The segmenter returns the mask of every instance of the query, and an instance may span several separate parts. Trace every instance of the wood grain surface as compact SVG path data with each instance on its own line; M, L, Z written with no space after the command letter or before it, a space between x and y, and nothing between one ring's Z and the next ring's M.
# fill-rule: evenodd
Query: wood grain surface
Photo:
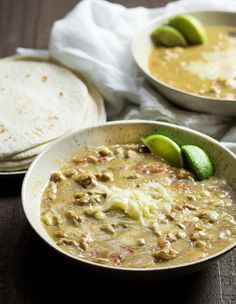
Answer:
M36 235L27 222L22 210L20 194L22 178L1 178L0 183L0 304L54 303L80 303L96 301L101 302L111 302L118 300L125 302L145 299L145 304L150 301L158 303L167 303L216 304L220 303L231 304L236 303L236 250L232 251L218 261L213 262L208 268L190 276L164 282L135 282L103 277L99 274L90 273L80 268L55 252L50 248ZM47 49L50 29L54 21L61 18L77 4L78 0L0 0L0 56L2 57L14 54L17 46ZM169 1L163 0L130 0L113 1L131 7L138 6L155 7L164 5Z

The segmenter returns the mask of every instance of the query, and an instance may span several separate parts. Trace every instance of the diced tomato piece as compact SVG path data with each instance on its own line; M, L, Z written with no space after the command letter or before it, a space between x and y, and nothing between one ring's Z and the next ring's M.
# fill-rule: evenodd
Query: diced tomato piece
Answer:
M169 245L169 241L165 239L159 239L158 242L159 247L162 249L168 246Z
M73 158L72 161L73 163L79 165L79 164L83 164L87 162L87 158Z
M182 207L184 206L178 205L174 207L176 208L175 209L179 211L183 211L184 208Z
M128 248L129 253L134 253L135 250L133 248L129 247Z
M151 173L158 173L163 172L167 169L166 168L164 165L160 164L158 164L154 165L156 164L149 166L149 169Z
M121 245L121 248L125 249L130 253L134 253L135 250L133 248L126 245Z

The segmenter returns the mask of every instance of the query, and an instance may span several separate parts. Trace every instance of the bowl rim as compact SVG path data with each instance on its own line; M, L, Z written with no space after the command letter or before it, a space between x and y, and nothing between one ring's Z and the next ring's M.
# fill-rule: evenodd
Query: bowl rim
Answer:
M101 264L84 259L73 255L61 249L54 241L50 242L44 238L40 231L34 226L34 221L31 219L30 212L28 214L26 195L28 180L30 180L32 175L34 171L34 168L38 161L44 157L48 152L52 148L57 145L60 145L63 141L73 137L83 132L90 130L117 125L118 126L141 124L145 125L147 124L159 126L160 125L178 129L180 131L186 131L196 135L202 137L210 142L219 146L234 159L236 164L236 155L226 147L220 144L220 142L198 131L192 129L169 123L165 122L156 121L148 120L120 120L116 121L103 123L98 125L75 131L53 142L42 152L37 156L27 171L22 184L21 194L21 198L23 211L30 225L37 235L52 248L59 253L63 255L68 258L72 258L76 262L84 263L86 265L96 267L101 267L108 270L112 270L121 272L125 271L130 272L151 272L173 270L178 270L193 266L200 265L207 263L215 259L220 257L236 247L236 240L222 250L214 254L199 260L189 262L176 265L168 266L157 268L139 268L123 267ZM39 199L41 200L41 196Z
M134 36L131 43L131 50L132 56L136 64L141 71L154 82L164 87L169 90L179 94L183 94L192 97L197 98L202 101L206 102L206 100L210 102L218 102L226 104L235 104L235 99L217 98L212 97L210 96L200 95L198 94L185 91L172 86L162 81L155 78L151 73L147 67L146 71L139 62L138 57L135 55L137 54L135 45L139 39L140 34L147 29L158 22L164 22L167 18L175 16L182 14L207 13L221 13L233 15L236 17L236 10L234 11L217 10L209 9L203 10L197 9L195 10L188 10L178 13L179 14L173 13L167 13L152 19L143 26Z

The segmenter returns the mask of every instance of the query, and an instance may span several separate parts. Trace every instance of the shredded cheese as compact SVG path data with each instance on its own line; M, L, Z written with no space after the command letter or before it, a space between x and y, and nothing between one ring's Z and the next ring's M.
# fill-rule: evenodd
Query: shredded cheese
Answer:
M192 73L198 75L202 79L211 79L211 80L219 78L229 79L232 81L228 84L233 86L232 87L236 86L235 82L233 81L236 75L236 58L235 54L236 48L236 38L228 38L229 42L229 47L225 50L215 50L208 52L204 52L202 55L202 60L188 62L184 68L185 69Z
M117 209L123 211L127 215L132 218L138 220L141 224L148 227L153 220L157 220L163 218L163 214L169 214L171 211L171 206L172 200L171 196L168 192L160 183L156 182L150 182L142 185L142 189L136 188L120 188L116 186L108 187L102 184L97 184L97 190L102 191L106 193L106 198L103 204L98 206L93 206L101 212L105 212L113 209Z

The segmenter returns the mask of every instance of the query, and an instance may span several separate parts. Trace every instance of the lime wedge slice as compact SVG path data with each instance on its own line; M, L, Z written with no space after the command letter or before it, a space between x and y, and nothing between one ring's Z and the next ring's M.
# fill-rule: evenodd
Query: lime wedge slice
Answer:
M151 34L151 38L155 45L161 45L170 47L179 46L186 46L187 44L186 40L182 34L179 31L172 27L167 25L163 25L154 30Z
M190 15L179 15L174 17L169 20L169 24L175 28L182 33L182 34L187 40L190 44L202 44L206 42L207 40L207 35L206 31L204 27L200 21L194 17Z
M150 149L153 154L164 159L172 165L179 168L183 167L183 161L180 148L174 141L167 137L159 134L154 134L148 136L144 138L142 138L142 142Z
M204 151L200 148L198 146L192 145L184 145L183 147L182 145L182 150L183 156L187 164L198 180L203 181L201 180L209 179L214 173L214 168L212 163L205 151Z

